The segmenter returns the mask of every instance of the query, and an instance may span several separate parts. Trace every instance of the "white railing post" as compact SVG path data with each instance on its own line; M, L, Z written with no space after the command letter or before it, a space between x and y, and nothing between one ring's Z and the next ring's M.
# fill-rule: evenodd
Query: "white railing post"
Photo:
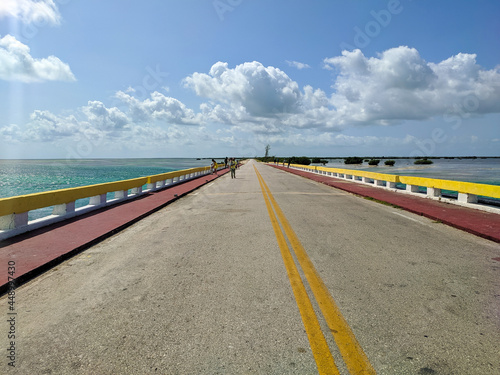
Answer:
M98 206L105 205L107 197L105 196L108 194L102 194L96 196L90 197L89 205L96 206Z
M124 190L120 191L115 191L114 194L114 198L117 199L123 199L128 197L128 190Z
M10 230L18 228L24 226L28 224L28 212L24 212L24 213L15 214L11 214L0 217L0 230Z
M134 195L138 195L142 194L142 186L138 187L136 187L131 189L131 194Z
M441 197L441 189L437 188L429 187L427 189L427 196L432 197Z
M462 193L458 192L458 201L462 203L478 203L478 200L477 195L466 193Z
M67 214L75 212L75 201L64 204L62 204L54 206L52 214L55 215L59 216L63 216Z

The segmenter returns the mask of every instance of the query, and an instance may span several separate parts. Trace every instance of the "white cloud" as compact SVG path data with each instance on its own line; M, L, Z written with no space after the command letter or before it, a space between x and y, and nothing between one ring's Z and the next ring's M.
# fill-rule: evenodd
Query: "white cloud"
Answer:
M462 106L469 115L496 112L500 112L500 72L498 68L487 71L476 64L476 56L471 54L459 54L439 63L430 63L421 58L416 49L402 46L385 51L377 57L366 58L360 50L343 51L342 56L324 59L325 67L334 70L338 73L333 87L335 90L331 98L331 103L335 108L340 123L374 123L387 124L394 120L428 119L437 116L443 116Z
M156 91L152 93L150 98L141 101L134 97L128 94L131 92L128 90L129 93L118 91L115 96L127 106L132 121L137 122L143 122L164 121L168 124L191 125L199 125L202 121L202 115L193 113L195 112L188 108L181 102L174 98L166 96Z
M12 124L0 128L0 139L1 139L6 142L13 143L17 143L21 140L22 135L20 127L14 124Z
M30 48L11 35L7 35L0 39L0 79L12 81L32 82L49 81L75 81L76 79L70 69L69 65L63 62L55 56L49 56L48 58L38 59L33 58L30 54Z
M116 131L124 128L130 121L127 116L116 107L108 108L100 101L89 101L87 106L83 107L82 111L86 116L86 121L94 128L105 131Z
M156 91L143 100L137 98L133 88L117 92L115 96L121 104L116 107L108 107L101 101L89 101L87 105L73 111L73 115L58 116L46 111L34 111L24 133L16 124L0 128L0 135L5 140L40 141L96 139L109 146L118 145L132 149L143 149L142 145L152 141L160 149L165 143L171 147L192 146L199 143L208 147L227 147L251 150L269 142L294 147L309 147L312 151L318 145L324 148L331 146L368 150L417 148L420 140L410 135L403 139L378 136L358 137L335 133L356 125L384 125L401 123L405 120L426 120L434 117L446 121L451 113L463 119L475 115L500 112L500 68L486 70L477 64L475 55L459 54L437 63L425 61L414 48L398 47L383 52L375 57L367 57L357 50L324 60L325 67L335 73L331 93L308 85L302 88L282 70L256 62L248 62L230 68L227 63L218 62L211 67L208 74L195 72L182 82L204 100L198 110L193 110L177 99ZM5 51L17 56L29 56L29 48L15 40L8 39L10 50L0 48L0 62ZM467 140L481 142L482 138L474 139L469 136ZM4 68L0 64L0 78Z
M295 61L292 61L286 60L286 63L290 66L296 68L300 70L310 68L310 67L308 64Z
M258 134L271 134L278 133L289 127L303 128L316 127L324 127L334 131L338 129L328 98L323 91L306 85L301 93L297 83L281 70L273 67L265 67L260 63L256 61L242 64L230 69L227 63L219 62L213 65L209 74L195 73L185 79L185 85L195 91L197 95L209 99L211 102L201 104L202 112L208 121L241 126Z
M40 141L45 142L72 136L78 133L80 125L76 118L72 115L66 117L54 115L49 111L44 111L36 110L31 115L27 131L22 134L22 139L30 141Z
M54 25L58 25L61 18L57 6L53 0L2 0L0 3L0 17L13 17L18 19L27 24L36 22L37 23L48 23Z
M185 79L185 85L191 88L200 96L218 102L227 104L234 108L243 107L249 115L259 117L271 117L278 113L292 113L296 111L300 96L300 92L297 83L293 81L281 70L273 67L265 67L260 63L255 61L241 64L230 70L227 63L219 62L213 65L209 74L195 73Z
M80 139L92 139L112 141L122 141L129 145L136 143L147 143L147 139L151 136L157 143L172 138L176 138L180 133L182 137L187 133L181 129L181 125L201 124L203 114L196 114L179 101L156 92L151 94L151 99L140 101L123 92L119 91L116 95L125 105L125 112L116 107L109 108L103 103L99 101L89 101L87 105L80 108L74 114L66 116L60 116L47 111L35 110L30 117L30 121L23 133L16 125L0 128L0 134L7 138L28 141L50 142L66 138L75 140Z

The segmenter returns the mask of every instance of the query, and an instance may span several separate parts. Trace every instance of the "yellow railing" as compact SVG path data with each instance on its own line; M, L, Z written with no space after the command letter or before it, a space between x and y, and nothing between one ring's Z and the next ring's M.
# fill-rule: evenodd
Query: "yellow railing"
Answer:
M148 184L158 182L164 180L171 179L185 175L189 174L193 174L199 172L206 172L210 171L210 167L197 167L199 168L194 168L183 170L171 172L160 174L149 176L147 182Z
M0 199L0 240L6 238L87 212L111 204L117 203L127 199L136 197L143 193L143 186L146 185L146 191L152 191L167 187L178 182L197 177L210 173L210 167L199 167L132 179L72 188L37 193ZM28 221L28 214L31 210L54 206L52 214L45 218L40 219L35 223ZM90 202L87 206L76 209L75 204L76 200L90 198ZM114 198L107 200L107 193L114 193Z
M291 167L322 174L332 175L349 179L360 179L364 182L369 182L365 179L373 180L374 185L395 188L396 183L406 184L408 191L415 191L419 187L424 187L428 189L428 195L432 194L435 198L441 195L440 190L447 190L459 193L459 200L473 204L477 196L481 196L493 198L500 198L500 186L459 181L395 175L379 173L367 171L333 168L317 166L308 166L292 164Z
M22 213L41 208L64 204L84 198L101 195L109 192L122 191L141 186L147 183L148 177L139 178L114 182L57 190L12 197L0 199L0 216Z
M500 186L496 185L491 185L458 181L426 178L406 176L399 176L399 182L408 185L420 186L430 188L453 191L466 194L471 194L495 198L500 198Z

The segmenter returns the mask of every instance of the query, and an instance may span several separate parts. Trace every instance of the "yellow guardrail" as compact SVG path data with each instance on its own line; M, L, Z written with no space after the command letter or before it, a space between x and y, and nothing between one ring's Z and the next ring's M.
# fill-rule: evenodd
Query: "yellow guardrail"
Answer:
M359 177L363 177L375 180L406 184L407 185L438 189L452 191L464 194L476 195L494 198L500 198L500 186L496 185L492 185L449 180L427 178L386 174L367 171L345 169L316 166L308 166L295 164L291 164L291 167L312 171L334 173Z
M418 186L459 192L460 193L477 195L495 198L500 198L500 186L496 185L491 185L458 181L426 178L406 176L399 176L399 182L404 184Z
M0 199L0 216L25 212L45 207L68 203L78 199L85 198L122 190L126 190L147 184L147 177L139 178L114 182L57 190L44 192L12 197Z
M188 174L199 172L204 172L210 170L210 167L196 167L198 168L194 168L183 170L171 172L149 176L146 178L148 178L147 183L153 183L182 176Z
M110 192L123 191L135 188L142 187L143 185L155 183L164 180L171 179L199 172L207 172L211 167L194 168L132 179L86 186L44 192L5 198L0 199L0 217L13 214L23 213L41 208L70 203L79 199L102 195Z
M317 166L308 166L293 164L290 166L299 167L305 167L308 169L319 171L329 172L347 175L354 175L357 177L363 177L370 178L376 180L381 180L385 181L398 182L398 177L400 176L395 175L385 174L367 171L360 171L347 169L337 168L333 168Z

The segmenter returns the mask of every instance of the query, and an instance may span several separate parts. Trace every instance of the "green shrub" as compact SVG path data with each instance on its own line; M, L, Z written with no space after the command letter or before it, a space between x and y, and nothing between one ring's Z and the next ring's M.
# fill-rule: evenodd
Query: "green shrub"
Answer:
M293 157L291 158L291 162L292 164L309 165L311 164L311 159L307 158L309 157L301 156L303 157Z
M419 165L433 164L432 160L430 160L426 158L422 159L419 159L414 162L414 164Z
M394 166L395 162L394 160L386 160L384 164L388 166Z
M346 157L344 161L345 164L362 164L363 160L363 158L359 157Z
M326 165L328 162L328 160L326 160L318 158L313 158L312 161L312 163L317 164L321 164Z
M368 164L374 166L372 165L377 166L380 162L380 160L378 159L371 159L368 163Z

